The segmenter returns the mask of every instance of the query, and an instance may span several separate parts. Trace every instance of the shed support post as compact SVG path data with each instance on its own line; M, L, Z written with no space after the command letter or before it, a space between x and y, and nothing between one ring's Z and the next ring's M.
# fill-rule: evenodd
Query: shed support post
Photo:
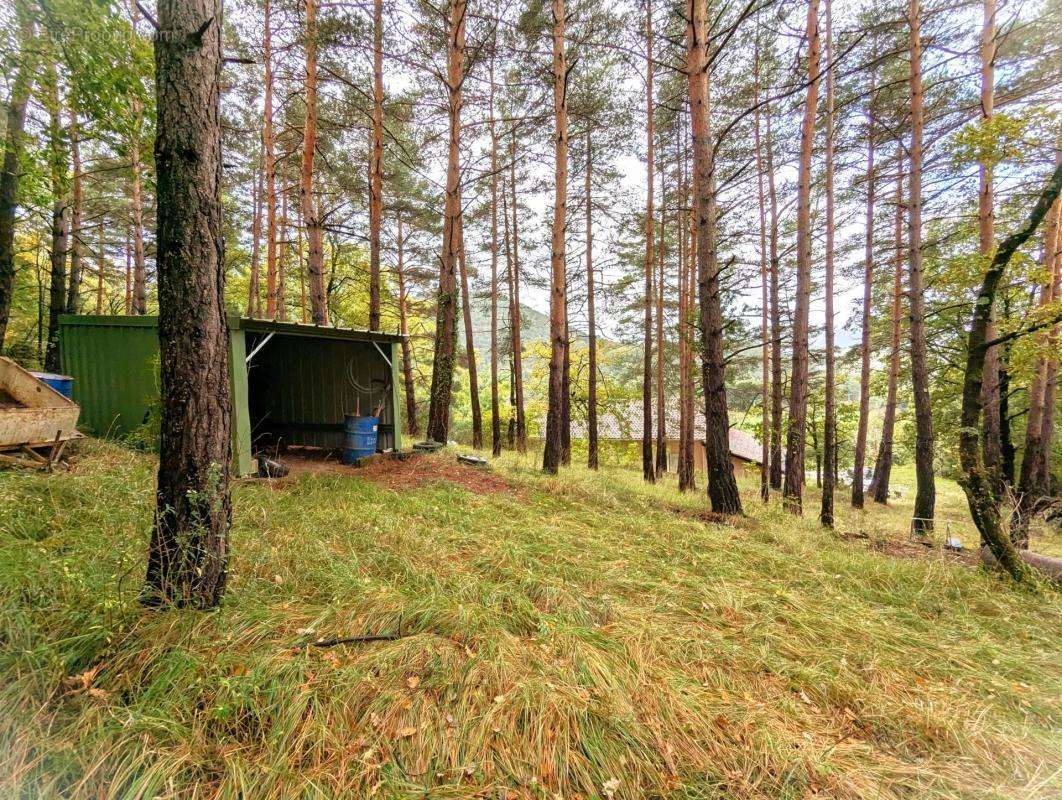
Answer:
M399 343L393 341L390 345L391 359L390 357L392 398L391 398L394 435L394 449L398 452L402 447L402 438L403 422L402 405L400 397L400 377L398 371L401 356Z
M229 342L230 350L230 391L232 407L232 464L235 475L241 477L254 473L249 414L249 399L246 356L246 333L230 320Z

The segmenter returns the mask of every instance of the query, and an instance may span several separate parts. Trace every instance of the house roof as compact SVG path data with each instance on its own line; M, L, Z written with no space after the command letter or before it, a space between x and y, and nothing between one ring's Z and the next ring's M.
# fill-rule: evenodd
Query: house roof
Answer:
M598 439L621 441L633 441L641 439L642 413L642 401L637 399L606 404L598 410ZM729 442L731 454L746 461L759 464L761 460L761 443L752 435L740 429L729 427ZM665 403L665 423L666 439L679 439L680 416L677 402L669 397ZM694 440L703 441L705 437L705 416L702 407L695 410L694 429ZM586 420L572 419L572 439L586 439Z

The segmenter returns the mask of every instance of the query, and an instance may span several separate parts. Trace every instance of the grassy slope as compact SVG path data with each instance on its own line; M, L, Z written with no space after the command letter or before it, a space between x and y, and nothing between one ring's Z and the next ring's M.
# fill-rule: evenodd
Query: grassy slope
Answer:
M284 490L248 483L237 487L231 588L220 612L144 613L134 604L150 519L152 464L117 447L91 444L73 475L0 474L0 795L16 797L502 797L618 798L655 797L1057 797L1062 788L1062 640L1059 596L1028 594L980 571L935 561L892 558L751 502L755 517L731 527L697 521L703 496L682 498L672 486L643 487L636 473L612 471L598 477L577 469L550 481L514 459L497 467L516 487L512 493L476 496L447 483L396 493L353 477L308 474ZM291 648L307 637L401 631L400 640L308 651ZM875 511L858 521L841 505L843 530L903 530L905 510ZM941 502L959 525L959 498L953 485Z

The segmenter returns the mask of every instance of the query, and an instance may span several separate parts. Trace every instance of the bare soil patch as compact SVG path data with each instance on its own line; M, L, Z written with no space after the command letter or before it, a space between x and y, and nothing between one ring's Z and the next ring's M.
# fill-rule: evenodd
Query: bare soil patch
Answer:
M450 482L477 494L512 492L512 486L505 480L487 469L474 467L458 463L454 455L448 454L432 455L415 455L403 460L394 458L382 457L354 471L357 475L384 487L397 491L412 488L417 488L439 481Z
M477 494L513 492L513 488L506 480L487 469L474 467L458 463L454 454L411 455L403 460L383 453L362 467L342 464L335 452L312 448L292 448L276 458L291 469L288 477L268 481L273 488L284 488L293 483L299 474L323 474L359 477L394 491L400 491L418 488L440 481L452 483Z
M963 564L969 566L978 566L980 562L977 551L973 549L965 548L961 551L955 551L944 548L940 543L930 540L924 542L910 538L873 536L862 532L856 533L848 533L840 532L839 537L847 541L861 541L874 551L899 558L939 561L951 564Z

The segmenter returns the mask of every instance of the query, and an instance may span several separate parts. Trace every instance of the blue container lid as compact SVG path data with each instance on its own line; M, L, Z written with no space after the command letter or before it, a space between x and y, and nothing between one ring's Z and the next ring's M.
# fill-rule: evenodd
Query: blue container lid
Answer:
M63 375L54 373L32 371L29 373L39 380L46 381L52 380L57 381L71 381L73 380L72 376Z

